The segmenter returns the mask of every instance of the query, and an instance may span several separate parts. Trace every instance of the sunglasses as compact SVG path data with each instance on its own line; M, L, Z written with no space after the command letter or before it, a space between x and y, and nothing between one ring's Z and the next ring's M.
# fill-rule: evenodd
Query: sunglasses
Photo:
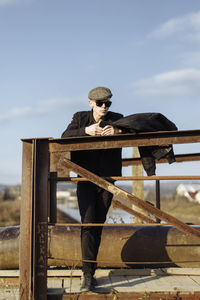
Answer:
M112 102L108 100L109 101L100 100L96 100L96 105L99 107L101 107L104 103L107 108L111 106Z

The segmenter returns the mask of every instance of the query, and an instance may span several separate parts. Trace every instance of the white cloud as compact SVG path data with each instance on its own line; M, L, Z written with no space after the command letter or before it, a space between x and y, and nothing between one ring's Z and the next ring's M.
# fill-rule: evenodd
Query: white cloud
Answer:
M195 96L199 95L200 91L200 69L183 69L181 70L176 70L159 74L145 79L136 81L133 85L133 89L134 93L140 96L168 96L172 97Z
M162 39L173 36L177 36L179 33L179 37L183 40L187 39L195 41L200 41L200 11L196 11L198 12L191 13L182 17L176 18L171 19L164 23L159 26L151 32L148 36L149 38L153 38Z
M17 118L18 118L29 115L33 113L33 109L30 107L25 107L19 108L15 107L17 108L13 108L5 113L1 115L0 116L0 122L11 120Z
M20 118L31 116L34 116L46 113L53 111L57 109L61 109L63 107L68 107L68 106L73 104L74 103L73 99L67 98L52 98L54 99L45 100L40 102L33 107L29 106L12 108L8 111L0 115L0 123L7 121L10 121L15 119Z

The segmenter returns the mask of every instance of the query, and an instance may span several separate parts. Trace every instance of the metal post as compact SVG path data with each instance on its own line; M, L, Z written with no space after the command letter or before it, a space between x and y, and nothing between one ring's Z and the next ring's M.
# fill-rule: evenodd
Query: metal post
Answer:
M155 181L156 185L156 208L160 209L160 180L157 180ZM156 222L159 223L162 221L158 218L156 218Z
M48 170L49 166L48 143L48 139L34 139L23 142L23 154L22 177L22 198L21 205L20 228L20 300L45 300L47 296L47 253L48 231Z
M19 257L20 280L19 297L20 300L30 300L32 296L32 263L31 259L32 253L32 226L33 228L32 219L33 202L32 195L33 187L32 183L33 177L33 145L32 140L28 142L23 142L23 147L22 170L22 176L21 199L21 203L20 226L20 234Z
M34 202L33 227L33 280L33 295L32 299L37 300L43 300L47 299L47 257L48 235L48 174L49 166L48 143L48 139L35 139L34 142L34 164L33 197Z
M57 221L57 205L56 192L57 186L56 184L57 172L51 172L50 175L50 199L49 203L50 209L50 213L49 222L52 223L56 223Z
M132 194L141 199L144 200L144 182L142 181L134 181L133 179L132 188ZM142 164L137 164L139 165L134 165L132 168L132 175L137 177L139 176L143 176L143 168ZM133 158L141 157L140 156L138 148L138 147L133 147ZM133 223L144 223L144 220L138 216L135 216L133 219ZM145 212L139 208L135 205L132 205L132 209L133 209L140 214Z

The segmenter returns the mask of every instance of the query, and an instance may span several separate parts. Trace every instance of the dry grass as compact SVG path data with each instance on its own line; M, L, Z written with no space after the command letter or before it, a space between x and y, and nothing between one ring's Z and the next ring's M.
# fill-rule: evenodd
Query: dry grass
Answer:
M161 196L161 200L160 201L161 205L160 209L165 212L175 217L181 221L185 223L187 223L200 224L200 204L192 202L191 202L184 197L177 197L176 195L173 195L169 196ZM148 199L146 199L155 205L155 195L150 194L152 195L149 195Z
M180 220L186 223L200 224L200 204L196 203L189 202L187 199L183 198L179 198L169 202L168 203L164 202L161 205L161 209L166 212L170 214Z
M4 201L0 200L0 227L6 226L10 226L19 225L20 223L20 198L16 198L15 200L8 200ZM57 222L60 223L75 223L75 221L69 217L59 210L57 210Z
M0 226L4 226L19 225L20 223L20 202L19 198L18 198L14 200L0 201L0 210L1 212L0 217Z

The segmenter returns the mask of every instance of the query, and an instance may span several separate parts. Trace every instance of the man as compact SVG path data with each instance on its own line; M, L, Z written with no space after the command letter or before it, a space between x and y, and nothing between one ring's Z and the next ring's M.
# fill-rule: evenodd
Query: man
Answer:
M83 111L75 113L71 122L62 135L62 138L66 137L83 136L104 136L117 134L121 132L120 130L110 125L107 125L103 128L100 127L100 121L115 121L124 116L121 114L108 111L112 103L110 100L112 96L110 89L103 87L98 87L91 90L88 95L91 111ZM77 192L78 202L82 223L104 223L106 219L106 216L112 200L113 195L107 191L90 182L79 182L77 186ZM71 160L76 163L99 176L121 176L121 149L104 149L100 150L93 150L75 151L71 153ZM81 229L81 242L83 265L84 280L81 289L83 291L91 291L97 283L94 277L96 266L96 260L101 239L102 226L83 226Z

